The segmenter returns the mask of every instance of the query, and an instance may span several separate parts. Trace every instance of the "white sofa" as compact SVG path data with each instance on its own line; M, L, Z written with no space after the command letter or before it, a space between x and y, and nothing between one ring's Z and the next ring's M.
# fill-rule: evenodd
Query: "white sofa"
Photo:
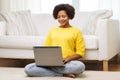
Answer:
M52 15L48 14L33 14L31 15L27 13L27 15L23 15L24 11L22 12L23 18L24 19L21 19L21 23L19 23L20 20L19 20L21 13L16 14L19 16L17 18L10 13L8 14L1 12L0 13L1 17L0 26L0 58L20 59L34 59L33 49L33 46L42 46L44 42L48 31L51 27L55 27L59 25L56 20L54 20ZM85 59L83 60L94 60L103 61L103 70L108 70L108 61L120 52L119 37L119 24L117 20L109 19L112 15L112 12L110 11L104 10L102 11L84 12L77 13L74 19L70 21L72 25L77 26L83 33L85 42L86 50ZM30 21L25 25L21 25L26 22L24 21ZM25 26L24 27L20 28L22 27L19 28L19 25ZM31 29L28 29L29 26L33 25L29 28ZM8 17L10 18L6 18L6 15ZM26 27L27 24L28 27ZM28 23L31 22L30 24ZM17 30L16 28L17 26Z

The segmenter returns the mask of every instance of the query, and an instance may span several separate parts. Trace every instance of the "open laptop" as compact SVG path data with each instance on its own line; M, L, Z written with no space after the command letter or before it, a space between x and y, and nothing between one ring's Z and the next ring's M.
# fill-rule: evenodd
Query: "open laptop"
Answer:
M46 46L34 46L33 48L35 60L36 65L39 66L64 66L62 55L62 52L61 47L57 46L48 46L50 47Z

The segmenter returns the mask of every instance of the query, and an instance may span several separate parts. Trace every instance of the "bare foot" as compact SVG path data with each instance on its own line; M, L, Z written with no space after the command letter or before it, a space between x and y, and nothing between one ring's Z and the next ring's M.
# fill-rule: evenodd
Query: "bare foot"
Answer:
M65 74L62 76L74 78L77 76L74 74Z

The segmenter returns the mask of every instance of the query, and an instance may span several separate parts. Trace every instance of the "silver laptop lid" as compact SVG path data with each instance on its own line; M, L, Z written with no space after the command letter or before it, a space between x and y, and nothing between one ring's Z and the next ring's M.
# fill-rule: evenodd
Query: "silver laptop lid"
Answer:
M35 46L33 47L34 53L35 61L38 66L63 66L64 64L63 63L62 54L61 47L57 46L48 46L50 47L46 46Z

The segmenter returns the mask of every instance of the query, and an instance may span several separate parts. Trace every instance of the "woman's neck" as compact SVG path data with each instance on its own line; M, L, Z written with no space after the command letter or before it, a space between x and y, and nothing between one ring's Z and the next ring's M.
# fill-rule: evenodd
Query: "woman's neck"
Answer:
M63 26L61 25L59 26L62 28L66 28L73 27L69 24L67 24Z

